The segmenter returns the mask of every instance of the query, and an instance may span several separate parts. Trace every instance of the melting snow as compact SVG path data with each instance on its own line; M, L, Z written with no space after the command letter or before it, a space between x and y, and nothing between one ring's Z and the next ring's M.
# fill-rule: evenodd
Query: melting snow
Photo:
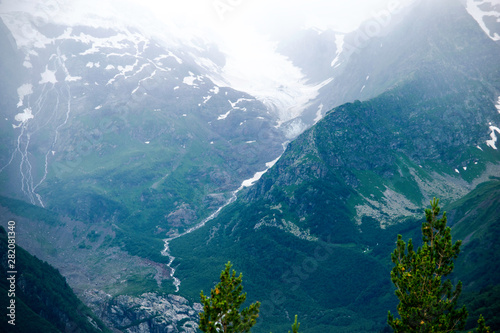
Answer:
M262 171L255 173L253 177L242 182L240 189L244 187L249 187L255 184L262 176L264 174L273 166L274 166L281 156L270 162L266 163L266 169Z
M232 110L229 110L228 112L224 114L219 116L217 119L217 120L221 120L226 119L229 114L230 114Z
M337 66L341 64L339 63L337 64L340 55L343 50L344 38L346 36L342 35L336 35L335 37L335 41L337 50L336 52L336 56L331 63L331 67L339 67Z
M457 173L460 173L458 169L455 169L456 174Z
M497 18L497 23L500 19L500 12L496 11L483 11L480 7L485 4L491 1L479 0L467 0L466 8L469 13L478 23L483 30L492 40L496 41L500 41L500 35L495 32L491 32L484 22L484 18L487 17L492 16ZM490 5L494 5L493 1Z
M241 99L239 99L235 102L234 103L229 100L228 101L231 105L233 109L240 109L246 111L246 108L244 108L236 107L236 103L237 104L244 101L253 101L253 99L239 98Z
M65 81L70 82L78 81L82 79L83 78L79 76L75 76L67 75L65 79Z
M117 74L114 77L108 81L106 85L110 85L111 84L115 81L117 77L122 76L126 79L128 78L127 74L128 72L132 72L134 69L138 64L138 60L136 59L134 64L132 65L126 65L125 67L121 66L118 66L117 69L121 72ZM137 73L134 73L132 76ZM141 69L142 71L142 66Z
M318 121L322 119L322 111L324 106L322 105L324 104L320 104L316 113L316 118L314 120L315 125Z
M54 84L58 82L55 76L55 71L52 71L48 69L48 66L46 66L45 72L41 73L41 79L39 82L39 84L51 83Z
M197 84L194 83L195 80L200 81L202 77L200 76L195 76L194 73L190 72L189 71L189 76L185 77L184 76L183 83L192 86L197 87Z
M183 63L182 59L181 59L174 54L170 51L169 52L168 56L170 56L174 58L179 64L182 64Z
M499 114L500 112L500 97L499 95L497 102L497 104L495 105L498 112Z
M24 97L29 95L33 93L32 87L33 88L32 84L27 83L29 84L24 84L20 86L17 90L17 92L19 97L19 101L17 105L18 108L24 105L23 104Z
M494 126L491 126L489 127L492 132L490 134L491 140L487 140L486 143L487 145L496 150L497 150L496 144L497 140L497 136L496 136L495 132L498 132L500 135L500 130L498 127Z
M15 120L23 123L30 119L33 119L34 117L32 113L32 109L29 107L27 108L25 108L23 113L19 113L15 116Z

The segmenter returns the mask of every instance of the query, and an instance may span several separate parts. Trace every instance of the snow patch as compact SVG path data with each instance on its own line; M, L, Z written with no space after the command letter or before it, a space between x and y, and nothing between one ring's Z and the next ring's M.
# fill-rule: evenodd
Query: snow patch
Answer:
M93 109L98 110L102 108L102 105L99 105L97 106Z
M212 95L207 95L209 96L204 97L206 96L203 96L203 102L204 104L208 102L212 97Z
M467 0L466 7L469 14L477 21L479 25L482 29L488 36L490 38L495 41L500 41L500 36L498 33L490 31L490 30L486 25L484 21L484 17L492 17L490 16L496 17L498 23L500 20L500 12L496 11L483 11L480 7L483 5L488 4L494 5L494 1L482 0Z
M48 69L48 66L46 66L45 72L41 73L41 79L39 82L39 84L51 83L54 84L58 82L55 75L55 71L52 71Z
M23 113L19 113L15 116L15 120L19 122L23 123L29 120L34 118L31 107L30 107L23 109ZM20 126L15 126L18 127Z
M184 77L183 82L184 84L196 87L199 86L193 82L196 81L201 81L202 77L203 76L195 76L194 73L193 73L189 71L189 75L190 76Z
M486 143L487 145L496 150L497 150L496 144L497 140L497 136L496 136L495 132L498 132L500 135L500 130L498 127L494 126L490 126L491 133L490 134L491 140L487 140Z
M246 111L248 110L244 107L241 107L235 106L241 102L246 101L254 101L253 99L239 98L235 103L231 102L231 100L228 100L232 108L232 109Z
M228 112L224 114L219 116L217 119L217 120L221 120L226 119L229 114L230 114L232 110L229 110Z
M20 86L17 90L18 95L19 97L19 101L17 105L18 108L23 106L23 101L25 97L33 93L33 88L32 84L27 83Z
M264 174L273 166L274 166L281 156L279 156L279 157L272 161L266 163L266 169L262 171L255 173L253 177L249 179L243 181L241 185L240 189L244 187L249 187L255 184L262 176Z
M72 76L68 74L65 79L66 82L73 82L81 80L83 78L80 76Z
M213 88L208 91L211 92L214 94L218 94L220 91L219 87L218 86L214 86ZM500 96L499 98L499 104L500 102Z
M320 104L316 113L316 116L314 120L314 124L316 124L318 121L322 119L322 112L324 105L322 104Z
M335 35L335 40L337 52L336 50L336 56L331 63L331 67L337 67L341 64L339 63L338 63L340 55L343 50L344 40L345 35Z
M127 76L127 73L132 72L134 69L138 64L138 60L136 59L133 65L126 65L125 67L121 66L118 66L117 69L121 72L117 74L114 77L108 81L106 85L109 85L113 83L117 78L117 77L122 76L126 79L136 74L138 74L137 73ZM143 67L141 67L141 69L137 72L141 71Z
M86 67L91 68L98 68L100 67L100 63L98 62L96 63L92 62L88 62L86 65ZM106 68L107 70L107 67Z

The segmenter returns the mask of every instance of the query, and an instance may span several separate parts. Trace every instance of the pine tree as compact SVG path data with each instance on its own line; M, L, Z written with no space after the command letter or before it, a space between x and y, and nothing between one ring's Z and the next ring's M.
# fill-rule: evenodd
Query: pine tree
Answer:
M486 326L486 323L484 318L481 314L478 320L478 324L477 333L492 333L492 332L489 326Z
M400 301L397 309L401 319L396 319L389 311L388 322L395 332L452 332L463 329L468 315L466 308L455 309L462 287L460 280L455 289L449 279L443 281L443 278L450 274L454 267L454 262L460 251L461 240L452 245L451 230L447 225L446 212L439 218L440 209L438 200L434 198L431 202L431 209L425 209L426 221L422 224L423 244L415 253L411 238L406 245L399 234L396 248L392 255L392 261L395 265L391 272L391 279L396 287L396 294Z
M295 315L295 320L293 325L292 323L292 333L299 333L300 323L298 323L298 317L299 316ZM291 331L287 332L290 333L290 332Z
M246 299L246 293L242 293L243 288L242 284L242 273L236 278L236 271L230 272L232 266L229 261L220 275L220 281L215 288L211 290L210 297L205 296L201 290L201 301L203 305L203 311L200 315L200 320L199 329L204 332L209 332L213 333L218 332L232 333L249 332L251 327L255 324L258 316L260 304L259 302L254 303L240 312L240 308Z

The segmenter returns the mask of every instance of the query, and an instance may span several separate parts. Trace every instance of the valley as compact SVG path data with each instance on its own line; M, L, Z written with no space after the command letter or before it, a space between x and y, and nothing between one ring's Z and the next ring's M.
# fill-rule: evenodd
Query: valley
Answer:
M101 326L115 332L196 332L201 307L199 294L211 289L228 260L242 275L249 302L261 301L261 313L252 333L288 331L296 313L303 332L387 332L387 311L395 312L396 300L390 278L391 256L398 233L419 243L423 212L433 197L440 198L455 239L464 240L451 280L464 282L463 300L471 315L466 329L471 329L481 312L491 327L499 331L498 266L499 258L496 243L499 221L500 47L496 23L500 10L492 1L418 0L382 9L351 32L316 27L302 28L272 43L266 40L251 66L262 60L262 69L237 68L250 54L230 53L228 47L210 39L208 31L199 35L145 12L132 21L123 12L75 12L79 2L50 1L34 4L24 1L0 3L0 225L7 229L7 221L16 220L19 246L57 269L79 299L91 310ZM82 331L93 332L93 328L82 324Z

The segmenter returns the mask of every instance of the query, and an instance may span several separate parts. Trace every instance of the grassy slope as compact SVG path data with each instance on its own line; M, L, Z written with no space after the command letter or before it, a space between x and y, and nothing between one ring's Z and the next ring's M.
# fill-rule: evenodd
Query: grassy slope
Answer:
M464 285L464 292L461 300L467 307L469 311L468 327L474 326L481 312L487 320L487 324L497 331L500 330L500 319L498 315L500 311L500 245L497 238L500 233L500 180L496 179L481 185L474 191L449 207L453 221L457 224L453 228L453 236L457 239L463 239L462 252L455 267L454 277L461 280Z
M221 212L220 216L204 228L171 242L172 253L177 257L177 275L183 282L180 290L196 300L200 289L209 290L226 261L231 260L243 272L250 300L263 300L263 311L257 332L285 330L294 313L298 313L302 319L304 332L326 331L347 332L376 331L385 325L386 312L397 304L389 281L390 257L398 233L418 239L420 223L411 218L382 230L378 220L365 215L359 227L352 220L356 213L354 206L360 202L360 194L380 201L385 186L400 192L419 207L415 211L420 218L425 204L424 198L443 188L434 183L431 192L424 193L408 170L413 168L420 178L433 180L436 172L451 180L447 185L458 186L478 177L490 162L498 161L498 152L491 149L470 149L481 135L482 125L472 119L490 111L489 103L468 105L468 100L485 95L485 87L477 85L467 95L459 92L467 87L467 79L459 75L452 79L460 89L453 91L444 90L448 83L435 79L425 70L416 79L371 101L347 104L332 111L324 119L293 142L277 164L253 187L241 195L238 201ZM282 231L293 231L290 221L303 233L319 237L317 243L303 240ZM315 254L325 248L331 251L319 261ZM453 170L462 165L469 165L468 171L458 174ZM442 197L445 205L454 198ZM460 131L467 125L469 131Z

